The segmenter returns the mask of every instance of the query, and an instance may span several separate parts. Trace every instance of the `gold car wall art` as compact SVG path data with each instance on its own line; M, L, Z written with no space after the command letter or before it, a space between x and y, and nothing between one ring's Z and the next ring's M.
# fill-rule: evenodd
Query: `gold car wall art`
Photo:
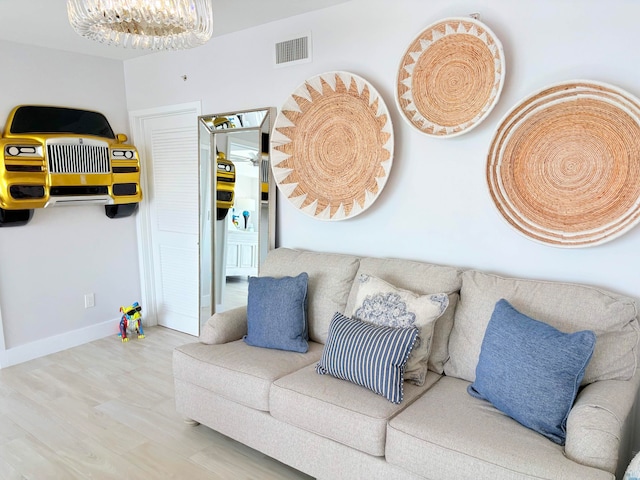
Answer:
M110 218L128 217L135 212L142 197L140 185L140 164L137 149L129 143L126 135L114 133L105 116L99 112L55 106L23 105L14 108L9 114L0 143L0 227L26 225L32 217L34 209L61 205L104 204L106 215Z

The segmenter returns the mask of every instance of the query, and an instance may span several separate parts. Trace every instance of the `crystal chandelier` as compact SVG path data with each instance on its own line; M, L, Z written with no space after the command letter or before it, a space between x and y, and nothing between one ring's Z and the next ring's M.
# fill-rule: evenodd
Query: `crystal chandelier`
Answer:
M154 50L172 50L189 48L204 44L211 38L213 18L211 0L67 0L67 8L70 23L77 33L90 39L111 45Z

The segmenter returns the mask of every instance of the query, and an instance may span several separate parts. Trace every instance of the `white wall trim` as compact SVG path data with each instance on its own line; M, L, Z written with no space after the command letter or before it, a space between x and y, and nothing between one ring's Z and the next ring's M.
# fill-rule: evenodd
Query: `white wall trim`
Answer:
M3 368L18 364L71 348L96 340L110 336L113 336L113 342L121 342L118 336L120 318L119 317L101 323L65 333L46 338L5 350L0 353L0 367Z
M153 326L158 325L157 304L155 296L155 285L153 249L151 243L151 217L149 205L144 199L139 206L136 222L137 229L139 267L140 275L142 303L145 307L145 323ZM145 131L145 121L156 118L193 113L197 116L201 116L201 101L196 101L182 104L171 105L141 110L129 111L129 118L133 142L139 151L142 174L140 179L143 196L149 191L149 180L146 174L146 166L150 160L146 158Z

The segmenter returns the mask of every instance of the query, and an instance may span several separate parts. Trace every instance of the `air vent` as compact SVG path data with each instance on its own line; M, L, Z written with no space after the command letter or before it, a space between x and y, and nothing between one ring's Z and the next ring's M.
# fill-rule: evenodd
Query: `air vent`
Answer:
M309 34L301 37L279 42L275 44L275 66L279 67L311 62L311 38Z

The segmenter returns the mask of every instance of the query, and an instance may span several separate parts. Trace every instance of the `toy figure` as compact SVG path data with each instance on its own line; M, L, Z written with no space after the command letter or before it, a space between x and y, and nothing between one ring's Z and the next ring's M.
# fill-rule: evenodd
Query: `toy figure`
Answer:
M145 338L142 326L141 317L142 319L141 312L142 308L137 301L128 307L121 307L119 311L123 313L119 326L122 342L126 342L130 339L126 336L128 331L132 332L135 331L139 339Z

